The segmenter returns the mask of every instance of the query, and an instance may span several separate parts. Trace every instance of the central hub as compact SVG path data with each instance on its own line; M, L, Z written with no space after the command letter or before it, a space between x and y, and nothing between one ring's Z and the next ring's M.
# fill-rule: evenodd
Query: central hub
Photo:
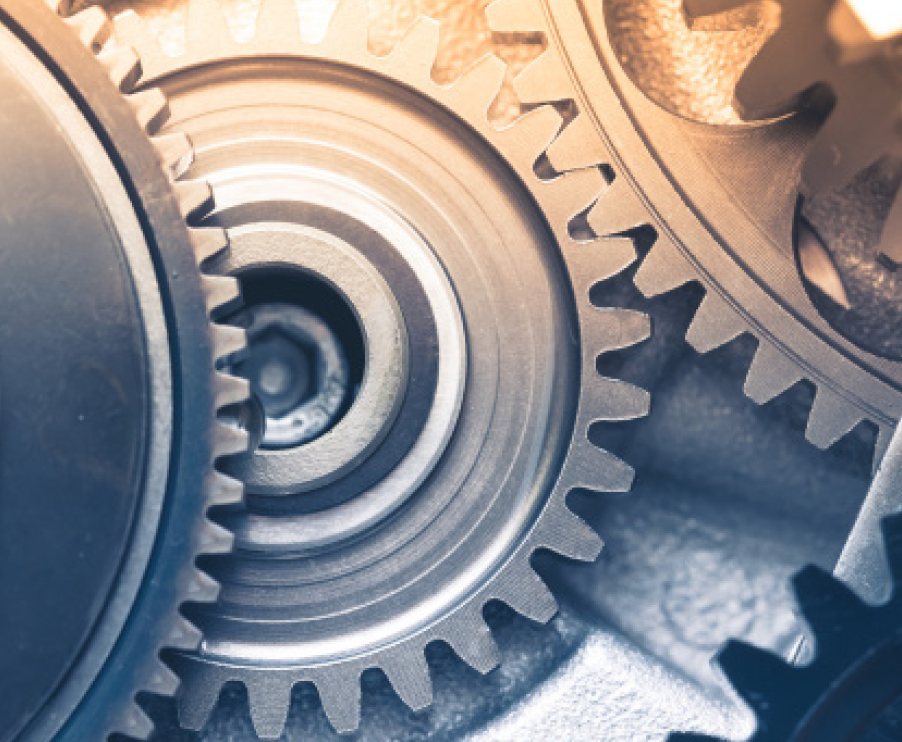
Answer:
M359 337L340 337L321 317L299 304L285 303L266 303L250 307L241 318L241 323L246 325L250 352L247 360L235 366L233 372L247 379L265 417L261 445L265 448L283 448L301 445L317 439L335 425L353 400L352 375L345 348L359 342Z
M328 508L355 495L351 489L328 486L355 470L380 444L394 422L408 387L408 337L406 324L392 292L379 273L356 249L333 235L299 225L271 224L234 230L231 235L231 271L241 282L248 307L231 320L247 329L250 356L232 369L248 380L264 417L263 432L258 450L234 465L252 495L304 496L296 508L307 513Z

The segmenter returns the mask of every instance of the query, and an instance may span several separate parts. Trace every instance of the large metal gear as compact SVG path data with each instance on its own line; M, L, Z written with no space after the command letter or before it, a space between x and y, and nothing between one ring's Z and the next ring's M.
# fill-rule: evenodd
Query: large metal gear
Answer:
M489 8L490 21L499 34L545 34L550 46L515 82L516 93L528 104L567 99L576 103L579 114L548 149L549 162L561 173L597 165L610 171L610 186L589 214L590 225L601 235L636 234L638 247L647 249L634 281L646 296L655 296L694 281L707 291L687 333L687 341L700 352L711 351L748 332L758 339L758 349L745 380L745 393L758 403L766 403L803 379L812 382L817 390L808 420L807 439L821 447L829 447L864 420L879 427L878 461L902 410L901 365L855 346L829 326L810 300L797 268L793 244L799 170L812 124L802 119L787 119L767 127L722 129L681 119L648 100L622 67L612 46L603 4L500 0ZM768 183L767 198L760 198L760 183Z
M815 388L807 421L806 439L825 449L865 422L878 430L875 463L880 461L902 410L902 369L891 348L898 336L893 332L887 344L852 341L826 320L801 271L798 249L805 226L799 215L798 176L821 120L800 114L755 126L713 126L676 115L648 97L618 56L612 29L617 3L500 0L488 8L490 22L499 34L517 36L541 34L548 40L548 49L515 80L515 90L524 102L573 101L577 115L548 148L548 160L557 172L567 172L595 166L608 173L609 185L587 216L597 235L633 235L639 262L634 284L649 298L695 283L705 291L685 337L698 352L710 352L748 334L757 340L757 349L746 374L744 392L759 405L770 401L803 381ZM861 534L878 527L872 513L857 525L854 543L873 544Z
M778 656L740 641L729 642L716 659L739 695L754 712L758 724L749 742L800 742L807 739L822 742L892 742L901 734L898 702L902 694L902 682L898 670L902 622L902 516L898 514L883 521L884 542L893 577L893 594L887 602L876 606L865 603L850 588L825 571L812 566L802 570L793 580L800 610L813 635L815 658L809 663L794 666ZM712 737L691 733L678 733L670 738L676 742L714 742Z
M592 561L602 547L598 536L568 508L565 499L574 490L613 492L630 488L631 469L587 439L594 422L625 420L646 414L648 395L632 385L598 375L596 358L643 341L651 329L644 313L593 305L589 290L633 261L633 243L623 238L594 239L573 225L606 185L597 168L546 179L537 164L561 129L562 117L553 107L540 107L501 129L487 118L504 76L504 63L488 55L450 86L437 85L430 76L438 45L438 24L422 18L386 58L368 53L366 3L340 2L325 39L313 44L303 37L293 0L268 0L261 5L252 41L234 42L217 1L193 0L188 7L185 53L169 58L137 15L120 17L116 34L140 51L147 83L164 89L173 111L168 130L189 133L198 154L192 173L212 183L218 209L207 220L231 233L231 256L210 266L241 281L249 310L232 318L251 332L251 361L235 369L250 378L257 400L258 450L229 469L247 484L247 506L228 508L221 517L237 536L235 553L208 563L223 589L218 605L191 612L205 634L200 651L169 657L184 681L179 700L181 721L194 730L205 723L225 683L238 680L247 687L254 726L262 738L281 735L295 684L313 682L333 727L347 733L359 725L361 672L382 669L403 701L416 710L431 704L432 692L424 650L432 642L445 642L473 668L488 673L499 661L483 615L485 605L498 599L534 621L548 622L558 608L529 561L538 549ZM308 366L340 369L333 346L341 346L356 382L294 394L301 384L283 360L314 349ZM292 437L290 420L309 420L301 408L311 393L328 419L316 435ZM332 405L328 388L337 388L345 403Z
M243 345L243 333L210 322L237 297L237 283L225 277L201 275L198 265L226 248L223 231L188 229L186 220L201 216L210 204L209 186L196 181L175 181L192 155L187 138L154 136L167 111L159 90L133 91L141 69L131 49L105 44L112 26L96 7L61 20L41 2L9 0L0 4L0 85L11 114L0 118L3 232L2 355L0 362L3 516L0 520L0 582L4 591L0 616L0 738L7 740L103 740L116 733L146 738L152 725L135 701L138 693L174 694L179 681L158 657L165 647L193 649L201 636L179 612L184 601L215 601L218 587L194 565L199 556L229 550L232 536L206 518L208 507L240 498L240 484L215 469L217 459L246 449L246 434L217 420L219 410L247 399L247 384L215 369Z

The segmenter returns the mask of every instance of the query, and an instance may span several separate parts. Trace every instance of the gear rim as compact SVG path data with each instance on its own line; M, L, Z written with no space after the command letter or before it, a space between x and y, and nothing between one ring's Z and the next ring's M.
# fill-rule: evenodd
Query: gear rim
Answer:
M648 337L648 318L633 311L595 308L587 301L589 288L627 266L627 240L606 240L606 250L594 253L571 236L567 226L596 196L603 183L598 171L587 171L552 181L541 181L532 168L561 125L561 118L551 107L532 112L511 126L515 134L496 129L488 122L487 111L501 84L503 63L487 56L447 89L434 84L429 74L437 47L437 27L426 20L414 25L390 58L372 58L366 50L366 6L352 2L341 3L325 41L316 45L302 44L299 25L287 29L286 18L296 19L293 2L275 0L262 4L254 42L234 44L215 2L193 2L189 7L186 55L168 60L134 17L122 21L121 32L140 49L151 82L233 57L246 58L257 52L270 57L306 57L374 72L450 109L494 149L510 155L518 150L518 157L506 159L528 191L540 202L555 240L567 254L568 282L577 297L576 308L585 343L576 364L582 390L597 395L594 405L581 395L568 448L571 454L543 511L544 527L535 526L504 568L506 585L499 578L483 589L452 616L446 616L430 639L411 637L376 660L349 667L324 667L316 677L265 677L228 668L204 678L202 673L187 684L181 706L182 718L195 728L201 726L215 703L222 684L231 679L243 680L249 691L252 718L260 736L277 737L284 727L290 688L298 679L313 679L333 725L346 732L356 727L359 710L359 675L365 665L382 668L403 700L414 709L428 705L431 695L422 648L433 639L446 640L465 661L485 673L497 663L497 653L478 608L491 597L503 600L523 614L545 621L555 612L555 604L527 561L534 550L546 548L576 558L593 559L600 545L563 503L564 496L574 488L616 492L628 486L632 473L615 459L587 442L588 425L597 419L624 420L643 415L647 409L647 395L624 383L599 377L595 369L595 356L632 345ZM547 514L553 506L556 526Z
M777 216L786 246L780 247L742 237L749 219L735 204L725 203L718 188L703 198L706 166L691 150L692 137L678 134L650 145L635 121L678 120L645 97L611 55L601 4L576 6L556 0L531 0L527 4L497 0L487 10L490 25L497 33L517 36L543 34L549 46L513 83L520 100L536 105L556 101L574 101L579 112L548 150L549 161L559 173L594 165L611 168L610 186L589 214L589 223L598 235L628 235L650 227L655 235L648 253L641 257L634 283L649 299L695 281L706 291L685 338L698 352L709 352L747 333L758 339L758 348L746 375L744 391L757 404L767 403L801 381L812 382L816 395L808 417L806 438L820 448L830 447L864 420L878 428L875 464L881 459L901 411L900 364L868 354L842 337L818 314L799 278L791 251L792 220L796 203L794 178L785 182L784 206ZM792 154L795 138L804 141L807 122L780 122L789 129L779 146ZM682 173L700 202L687 204L676 173ZM760 136L758 127L723 136ZM682 121L684 131L706 131L706 127ZM666 150L668 159L663 168L653 153ZM745 265L758 266L763 279L747 273ZM716 232L709 224L708 215L720 214ZM743 245L743 251L729 252L725 245ZM668 130L662 125L658 133L663 138Z
M187 219L202 212L209 202L209 191L202 183L173 183L190 157L190 144L182 137L148 139L166 114L165 103L156 91L132 92L140 73L136 55L117 44L103 47L111 28L104 13L95 7L53 23L42 4L8 2L3 11L49 61L56 76L79 107L117 170L141 223L145 241L160 264L156 266L170 332L170 346L181 364L175 370L177 420L203 420L201 434L190 441L179 426L176 439L179 467L172 471L154 548L133 605L124 607L128 619L116 633L114 645L100 651L83 677L74 676L58 691L65 698L55 717L33 722L27 733L43 739L56 733L58 739L105 739L116 732L146 739L153 726L135 701L140 691L174 695L179 680L162 664L156 653L165 646L196 646L200 635L178 612L184 599L215 600L216 585L193 564L196 555L229 549L231 536L206 519L206 509L217 501L230 502L240 497L240 485L215 471L215 459L245 449L246 436L230 426L214 422L217 411L246 398L246 385L216 371L216 361L241 349L244 338L233 330L214 328L210 317L237 298L235 285L215 277L201 277L198 265L226 247L221 233L188 231ZM75 32L72 38L59 38L56 29L65 22ZM202 494L198 497L176 497L175 490ZM58 12L62 3L50 2L51 10ZM173 548L159 549L164 539Z

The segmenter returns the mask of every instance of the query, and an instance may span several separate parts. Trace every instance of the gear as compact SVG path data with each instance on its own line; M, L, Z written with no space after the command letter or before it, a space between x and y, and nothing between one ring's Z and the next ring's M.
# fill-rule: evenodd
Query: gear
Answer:
M894 723L883 716L902 694L898 665L902 636L902 516L892 516L883 521L884 538L893 578L893 595L884 605L874 606L866 604L841 582L820 568L808 567L794 577L794 586L801 610L814 635L816 657L809 665L790 665L778 656L739 641L729 642L716 659L740 696L751 708L757 718L757 729L749 742L798 742L811 739L821 742L847 742L864 739L898 739L898 727L892 736L882 737L873 723L878 720ZM669 737L676 742L710 742L713 738L691 733L680 733ZM864 737L866 732L877 735Z
M0 683L0 738L11 740L103 740L115 733L147 738L152 724L135 702L138 692L174 694L178 680L158 657L164 647L195 649L201 636L179 611L183 601L215 601L218 586L195 566L197 556L229 550L232 536L205 518L208 507L241 498L239 483L214 469L216 458L246 450L246 434L216 419L217 412L248 397L247 383L215 370L245 343L240 330L212 325L210 318L237 299L237 283L219 276L201 276L198 265L226 248L223 231L189 229L185 220L201 216L210 206L210 188L201 182L174 182L192 155L186 137L150 137L166 117L166 104L158 90L133 91L141 69L133 51L106 42L112 26L97 7L60 20L61 3L6 0L0 4L0 87L16 114L0 120L4 148L2 188L4 277L0 407L0 481L4 494L0 562L4 609L0 618L0 662L6 671Z
M801 171L802 193L835 192L884 155L898 155L902 149L902 76L899 69L899 55L893 43L902 30L887 39L872 39L850 5L842 0L798 0L782 3L783 12L778 32L766 43L740 80L735 93L740 114L747 120L761 120L793 112L806 105L829 109L829 116L812 141ZM902 261L902 242L896 237L902 220L902 201L896 201L886 220L880 249L895 265ZM726 11L744 4L735 0L700 2L687 1L686 10L690 18ZM826 85L830 96L814 95Z
M634 282L648 298L696 281L707 291L687 332L687 341L700 352L709 352L749 332L759 343L746 378L745 393L757 403L768 402L802 380L811 381L816 391L808 420L806 438L821 448L829 447L865 420L879 428L876 457L879 462L902 409L902 365L853 344L827 324L811 301L800 276L793 248L797 206L797 174L814 123L795 116L764 127L709 127L675 117L649 100L623 70L612 47L603 4L586 2L577 7L559 0L498 0L488 8L490 26L506 35L545 34L549 48L515 80L515 90L527 104L573 100L579 113L548 148L549 161L559 173L599 166L610 172L610 185L588 214L589 223L598 235L632 235L644 256ZM760 183L769 183L764 198Z
M169 659L184 681L179 707L183 725L202 728L226 682L241 681L248 690L251 717L261 738L281 735L295 683L313 682L333 727L345 733L359 726L361 672L381 668L405 704L421 710L433 700L425 647L440 640L481 673L496 667L500 657L481 612L494 599L537 621L549 621L557 605L529 562L538 549L592 561L601 549L600 539L564 502L573 489L609 492L628 490L633 471L587 439L591 424L642 417L649 406L645 391L597 374L597 357L644 341L650 330L646 314L592 305L588 291L633 260L630 240L579 238L578 217L606 185L597 168L545 180L535 166L561 127L561 115L549 106L531 111L505 129L491 125L487 113L504 79L504 63L488 55L450 86L437 85L430 76L438 45L438 24L422 18L390 55L376 58L367 51L367 3L343 0L322 43L304 42L293 0L263 1L251 42L235 43L215 0L193 0L187 10L186 52L175 58L165 55L137 15L120 17L116 33L140 51L148 83L164 89L174 109L170 129L189 133L198 150L194 173L212 182L218 208L209 220L228 229L233 250L214 269L240 279L249 311L232 318L259 339L243 372L251 379L264 421L259 449L231 466L247 487L247 505L222 514L237 539L236 552L209 565L224 589L217 606L192 613L206 637L199 653L178 653ZM292 376L289 370L327 365L337 340L347 360L351 382L337 385L342 404L322 406L326 424L299 444L288 436L291 398L300 421L303 401L330 397L326 385ZM306 352L306 363L285 362Z

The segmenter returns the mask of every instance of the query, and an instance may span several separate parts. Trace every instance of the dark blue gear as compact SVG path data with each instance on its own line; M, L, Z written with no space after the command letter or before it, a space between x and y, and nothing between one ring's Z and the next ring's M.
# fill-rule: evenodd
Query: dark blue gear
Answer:
M902 514L883 520L883 533L893 581L893 595L884 605L874 606L864 603L852 590L823 569L809 565L794 576L793 584L802 614L814 635L816 658L805 666L792 665L777 655L740 641L732 640L718 653L717 662L757 718L757 729L748 742L858 742L866 739L893 742L902 739L902 728L881 716L902 693ZM679 733L670 736L671 742L712 742L716 738L694 733ZM880 730L873 726L878 717L887 722Z

